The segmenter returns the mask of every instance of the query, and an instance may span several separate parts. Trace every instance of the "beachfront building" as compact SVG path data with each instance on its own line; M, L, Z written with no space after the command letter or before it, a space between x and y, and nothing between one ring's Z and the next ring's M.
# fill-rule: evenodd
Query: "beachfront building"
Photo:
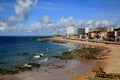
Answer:
M68 28L67 26L66 33L67 38L73 38L74 36L74 27L73 26L69 26Z
M89 31L88 27L79 27L78 29L77 27L77 32L79 40L80 39L88 39L88 35Z
M108 28L107 35L107 40L105 41L115 41L115 32L113 26L112 28Z
M112 28L108 28L107 33L107 35L103 37L103 40L106 41L115 41L115 32L113 26Z
M120 28L116 28L118 29L115 29L115 40L116 42L120 42Z
M90 31L89 34L89 39L96 39L100 38L100 31L94 30L95 31Z
M108 28L106 27L95 27L97 28L93 28L89 33L89 39L97 40L102 41L106 39L107 37L107 32Z
M100 41L104 41L104 38L108 37L107 36L107 32L100 32Z

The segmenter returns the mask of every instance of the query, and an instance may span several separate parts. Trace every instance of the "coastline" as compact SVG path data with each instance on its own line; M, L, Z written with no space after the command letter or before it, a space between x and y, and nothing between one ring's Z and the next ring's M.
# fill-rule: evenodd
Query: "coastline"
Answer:
M54 40L60 42L68 42L78 44L83 44L88 46L89 47L93 47L104 48L104 50L99 53L103 55L104 55L105 58L104 59L100 59L88 60L88 62L86 61L84 65L83 63L82 66L80 61L77 61L77 62L73 60L72 62L72 60L67 62L68 63L66 66L66 61L62 61L57 65L64 64L65 64L66 67L65 68L57 69L52 69L56 66L54 64L53 67L48 67L44 68L41 72L41 69L38 69L34 71L28 72L23 72L19 74L11 75L10 76L8 75L2 80L22 80L20 79L25 80L50 80L48 79L55 80L64 80L62 79L71 80L86 80L90 75L90 77L94 77L95 73L92 71L98 69L100 67L102 67L103 68L105 72L110 73L120 73L120 67L119 69L120 63L119 59L120 55L119 53L120 51L120 45L110 44L99 43L93 42L83 41L73 40L58 38L47 38L50 40ZM73 74L71 71L70 67L68 66L73 65L75 64L76 65L71 67L75 67L73 69ZM92 61L93 63L90 62ZM84 61L82 62L84 63ZM86 69L88 70L85 70Z
M73 40L58 38L50 38L50 40L55 40L69 42L73 43L82 44L93 46L102 47L100 48L105 48L102 52L101 54L104 54L105 59L99 60L94 60L97 62L97 66L94 68L97 69L100 67L102 67L106 73L120 73L120 66L119 68L120 64L120 60L119 62L120 54L119 55L120 51L120 45L112 44L99 43L93 42L83 41ZM81 74L78 76L77 76L71 80L87 80L85 79L89 76L93 76L96 74L91 71L90 71L86 73L81 75Z

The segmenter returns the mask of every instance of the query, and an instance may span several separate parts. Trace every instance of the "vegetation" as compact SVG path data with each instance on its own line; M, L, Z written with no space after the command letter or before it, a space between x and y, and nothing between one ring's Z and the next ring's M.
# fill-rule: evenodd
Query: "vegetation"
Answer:
M66 52L64 52L62 56L56 56L56 55L52 57L63 59L73 59L72 52L70 51Z
M52 56L56 58L57 58L70 60L71 59L96 59L99 52L100 51L102 51L100 49L96 48L81 48L83 49L78 49L74 51L72 51L64 52L62 56Z
M101 36L97 35L96 36L97 39L101 38Z
M103 69L102 67L98 67L100 68L97 70L92 71L97 73L95 74L103 74L101 73L105 74L106 73Z
M103 67L102 69L101 67L97 70L92 71L97 73L95 75L94 77L89 77L86 79L91 80L120 80L120 73L111 73L107 74L103 69Z

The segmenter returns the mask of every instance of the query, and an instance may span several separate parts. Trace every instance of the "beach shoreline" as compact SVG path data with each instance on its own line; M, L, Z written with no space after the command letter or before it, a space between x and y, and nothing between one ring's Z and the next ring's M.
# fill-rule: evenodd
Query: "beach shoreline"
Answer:
M99 69L97 68L102 67L106 73L120 73L120 66L119 68L120 64L120 60L119 62L120 54L119 55L120 51L120 45L112 44L99 43L95 42L82 41L74 40L67 39L57 38L50 38L50 40L56 40L68 42L72 43L83 44L87 45L101 47L105 49L102 51L102 54L104 54L105 59L99 60L94 60L97 62L97 66L93 69ZM90 76L92 77L96 74L92 72L94 71L90 71L86 73L85 73L81 75L81 73L78 77L77 75L74 79L71 80L86 80L87 77Z

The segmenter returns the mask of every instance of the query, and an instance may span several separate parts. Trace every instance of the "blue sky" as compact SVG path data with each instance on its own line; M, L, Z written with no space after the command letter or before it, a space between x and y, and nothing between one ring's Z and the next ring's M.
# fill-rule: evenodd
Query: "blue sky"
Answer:
M119 20L120 14L120 0L0 0L0 36L25 36L29 35L32 36L36 35L38 36L53 35L57 33L58 29L59 29L62 34L65 34L67 25L68 26L73 25L76 27L83 27L87 26L91 28L101 26L101 27L105 26L110 27L120 27L120 18Z

